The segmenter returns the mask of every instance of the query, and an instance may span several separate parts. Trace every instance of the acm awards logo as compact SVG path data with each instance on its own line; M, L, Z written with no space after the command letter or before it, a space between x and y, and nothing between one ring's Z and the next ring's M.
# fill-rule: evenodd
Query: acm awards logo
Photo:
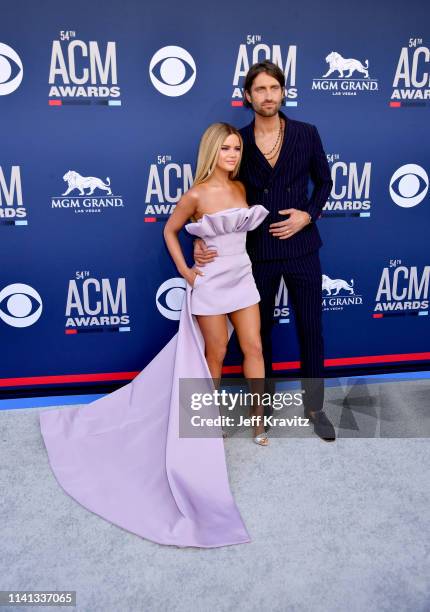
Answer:
M181 47L170 45L160 49L155 53L151 59L149 67L149 74L151 82L157 91L166 96L173 97L181 96L187 93L192 87L196 79L197 72L195 60L187 50Z
M103 178L92 176L83 176L75 170L68 170L62 177L67 186L66 190L59 196L53 196L51 199L51 209L71 209L75 214L90 213L101 213L104 209L111 208L120 208L125 206L121 195L115 195L112 190L110 177Z
M21 84L23 76L23 65L21 59L17 53L12 47L0 42L0 95L8 95L14 92Z
M145 222L165 221L173 211L177 203L185 192L193 185L193 176L191 164L187 163L178 163L174 161L171 155L158 155L156 161L149 166L147 184L145 198Z
M14 225L16 226L28 224L27 215L27 210L24 204L23 197L21 175L21 171L20 166L12 166L6 169L0 165L0 225Z
M430 100L430 74L428 69L428 65L430 61L430 51L429 47L423 45L423 38L410 38L407 46L401 48L399 57L394 75L390 105L391 107L412 106L427 106L425 100Z
M426 265L421 267L403 265L401 259L391 259L388 266L384 267L381 273L378 287L375 299L374 314L374 318L383 318L387 316L401 316L408 314L417 316L428 315L429 301L429 291L430 265Z
M127 308L126 279L122 277L117 279L103 278L99 279L90 275L90 271L77 271L74 278L69 280L68 287L65 312L66 320L66 334L73 334L81 332L102 331L100 330L124 332L130 331L130 319Z
M429 186L429 178L427 173L424 168L416 164L405 164L396 170L393 174L390 180L389 189L390 195L394 203L403 208L411 208L419 204L423 201L427 194Z
M369 70L369 63L368 59L363 61L355 58L346 58L336 51L331 51L325 58L325 62L329 65L326 73L319 78L314 78L312 82L312 90L328 92L335 96L353 96L365 92L374 92L378 91L378 80L370 77Z
M297 45L291 45L287 46L278 44L273 44L269 45L262 42L263 36L254 34L256 35L247 35L246 43L240 43L236 58L233 80L233 90L231 98L231 105L235 107L239 106L243 106L244 92L242 85L245 77L251 65L258 62L266 60L270 60L281 68L285 76L286 99L285 106L297 106L298 91L296 85L297 49Z
M323 273L322 278L322 286L323 298L322 303L323 311L342 311L345 307L363 304L363 297L355 292L354 279L350 279L350 281L338 278L333 279Z
M372 203L370 194L371 186L372 163L370 161L362 163L341 161L340 154L335 154L327 154L327 158L331 167L331 176L333 181L333 185L329 199L324 206L323 211L323 217L330 217L349 216L358 217L369 217Z
M121 92L118 85L117 64L116 42L112 41L105 43L94 41L84 41L77 38L75 31L61 31L59 40L52 41L51 58L49 72L49 106L98 104L112 106L121 106L120 98Z
M43 307L42 299L38 291L31 286L23 283L13 283L0 290L0 318L3 322L12 327L19 328L29 327L38 321L42 313Z
M281 278L277 293L276 292L275 298L273 318L280 324L285 324L290 323L290 316L289 299L288 290L283 275Z

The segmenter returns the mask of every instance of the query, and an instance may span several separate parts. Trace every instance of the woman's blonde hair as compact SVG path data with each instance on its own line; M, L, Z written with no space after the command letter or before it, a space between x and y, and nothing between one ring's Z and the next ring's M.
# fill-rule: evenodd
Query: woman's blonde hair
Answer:
M234 179L238 173L243 151L243 142L240 134L237 129L228 123L220 122L211 124L205 131L200 142L198 154L196 171L193 186L205 182L213 173L217 163L219 153L222 145L228 136L234 134L239 137L240 147L240 157L237 165L234 170L229 172L229 178Z

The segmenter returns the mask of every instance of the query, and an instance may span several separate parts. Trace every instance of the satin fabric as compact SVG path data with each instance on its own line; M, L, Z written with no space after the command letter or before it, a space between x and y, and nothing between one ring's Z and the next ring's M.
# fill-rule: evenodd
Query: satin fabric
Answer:
M194 223L187 224L185 228L189 233L197 237L203 238L207 246L217 250L217 256L214 261L203 267L204 276L199 275L195 278L191 304L191 313L204 315L228 313L251 305L260 302L260 297L252 273L252 264L246 249L246 240L247 232L254 230L270 212L261 205L256 205L249 208L233 208L203 216L200 220Z
M250 537L230 490L221 428L215 437L179 437L179 379L191 378L211 379L204 353L204 340L192 311L194 289L187 282L178 331L134 380L117 390L87 405L40 411L41 431L53 473L64 491L86 508L110 522L151 541L168 545L209 548L250 542ZM249 209L233 208L206 216L197 224L189 224L190 234L211 238L226 235L237 236L228 243L233 248L244 240L245 232L259 224L268 212L264 207L257 205ZM220 309L217 301L225 303L215 290L212 294L212 310L214 314ZM235 274L234 257L231 261L229 287ZM208 296L211 291L208 279L204 288ZM229 294L233 303L237 301L234 291ZM249 295L242 295L243 303L249 301ZM229 338L233 327L228 320Z

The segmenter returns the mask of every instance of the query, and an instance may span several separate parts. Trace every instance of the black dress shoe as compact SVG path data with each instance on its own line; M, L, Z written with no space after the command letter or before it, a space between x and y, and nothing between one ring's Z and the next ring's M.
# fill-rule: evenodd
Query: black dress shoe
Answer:
M310 419L314 426L314 432L321 438L326 441L334 441L336 438L334 426L322 410L314 412L312 415L309 411L305 411L305 417Z

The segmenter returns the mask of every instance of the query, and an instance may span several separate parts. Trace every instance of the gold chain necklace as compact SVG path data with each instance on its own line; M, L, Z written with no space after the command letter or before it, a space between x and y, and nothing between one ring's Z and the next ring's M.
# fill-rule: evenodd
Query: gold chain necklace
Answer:
M274 158L278 153L282 145L282 140L280 137L283 132L282 123L281 119L280 121L280 129L277 140L275 144L275 145L270 152L266 154L264 152L263 154L268 161ZM273 152L274 151L273 155L269 155Z
M264 153L263 151L263 155L266 157L270 155L275 149L277 146L280 139L282 127L282 123L280 117L279 119L279 126L278 135L274 146L268 153Z

